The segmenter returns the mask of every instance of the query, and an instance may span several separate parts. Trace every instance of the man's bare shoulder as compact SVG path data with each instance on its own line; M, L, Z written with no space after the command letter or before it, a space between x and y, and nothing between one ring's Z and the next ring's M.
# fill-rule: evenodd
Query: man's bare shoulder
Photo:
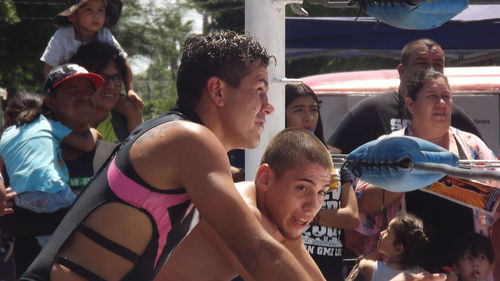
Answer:
M155 127L144 133L132 146L130 152L130 158L131 162L138 174L150 184L160 189L173 189L181 187L188 188L193 185L202 187L202 183L196 181L206 180L206 176L215 170L222 171L229 170L226 153L222 144L216 136L207 128L199 124L187 121L172 121Z
M255 183L252 181L244 181L236 183L235 184L236 188L247 204L252 210L252 212L257 213L260 217L260 212L257 208L256 199L256 190Z
M206 127L202 125L192 122L184 120L173 121L164 123L150 129L137 139L136 143L138 144L156 142L164 143L165 142L172 142L178 140L184 140L201 141L208 140L212 137L215 137L211 131Z
M146 157L153 154L169 155L171 157L179 156L184 157L191 156L197 158L197 155L208 157L213 153L225 155L225 151L221 142L211 130L202 125L188 121L179 120L162 124L149 130L139 137L132 147L135 150L139 152Z

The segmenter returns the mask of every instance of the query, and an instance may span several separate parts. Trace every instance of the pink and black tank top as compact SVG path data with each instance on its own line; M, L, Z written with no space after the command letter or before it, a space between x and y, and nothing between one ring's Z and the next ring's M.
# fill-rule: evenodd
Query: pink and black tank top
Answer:
M50 280L50 268L55 263L62 264L87 280L103 281L104 279L80 265L58 254L60 248L73 232L78 231L106 249L131 261L135 265L122 280L152 280L171 252L188 232L194 213L194 207L185 189L171 190L167 191L157 189L149 185L136 173L129 160L129 152L132 145L142 134L154 127L164 123L176 120L187 120L202 124L201 120L195 113L177 107L163 116L145 123L135 130L97 173L77 199L75 203L54 233L50 241L21 278L22 281ZM148 216L153 227L153 235L143 254L138 254L101 235L83 223L86 217L98 207L110 202L117 202L129 205Z

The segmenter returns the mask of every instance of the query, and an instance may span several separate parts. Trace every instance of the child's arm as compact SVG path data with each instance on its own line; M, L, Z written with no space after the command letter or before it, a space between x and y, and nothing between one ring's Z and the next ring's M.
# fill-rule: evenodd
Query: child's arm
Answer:
M129 133L139 125L143 123L142 110L133 104L128 97L126 97L120 96L120 97L114 108L118 112L125 117L127 124L128 131Z
M5 188L5 184L4 179L2 174L4 170L4 165L3 160L0 156L0 217L7 214L11 214L15 211L13 209L13 205L12 201L16 194L17 193L13 192L11 188Z
M47 77L49 73L53 68L53 67L46 63L44 63L44 76Z
M333 228L344 229L354 229L358 226L359 222L359 216L357 202L355 197L354 190L352 187L352 182L349 181L341 185L340 209L322 209L318 212L319 222L320 225L329 227Z
M0 217L4 216L5 215L14 213L13 205L12 201L17 194L11 190L13 189L9 187L5 188L3 183L3 179L2 178L2 183L0 187Z
M361 192L361 196L358 201L359 213L374 214L382 213L383 209L396 202L401 199L401 196L405 193L387 191L368 183L364 182L360 180L357 185L356 190Z
M76 149L84 152L88 152L92 151L95 147L97 140L100 136L99 132L95 129L94 128L90 128L85 134L81 135L75 134L76 133L71 133L65 137L62 141L64 143Z
M457 275L454 271L451 271L447 273L447 277L446 280L449 281L459 281L459 279Z
M61 27L63 28L58 28L49 41L40 59L44 64L44 76L47 77L49 72L55 67L66 62L67 59L65 55L67 51L69 37L73 35L73 27Z
M125 87L127 92L127 96L134 105L140 109L142 109L144 105L143 101L142 100L138 94L134 91L133 86L133 75L130 64L129 63L127 59L126 61L126 65L127 71L125 79Z
M360 275L364 277L360 280L363 280L370 281L372 278L376 262L376 261L363 258L359 261L359 265Z

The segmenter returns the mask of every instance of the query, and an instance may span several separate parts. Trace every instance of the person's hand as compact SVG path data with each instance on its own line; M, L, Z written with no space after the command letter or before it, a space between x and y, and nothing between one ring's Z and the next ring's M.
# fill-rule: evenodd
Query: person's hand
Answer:
M457 275L454 271L452 271L448 273L446 281L459 281L459 279Z
M397 275L397 276L390 280L391 281L443 281L447 280L447 275L442 273L436 274L431 274L427 272L424 272L416 274L402 273Z
M115 110L125 117L127 125L128 130L130 132L143 122L142 109L138 106L132 102L130 98L122 96L120 97L115 105L114 110Z
M98 139L103 139L102 134L96 129L91 127L90 130L89 128L91 134L94 141L95 142L97 142Z
M127 93L127 96L130 102L132 102L138 109L142 110L144 103L141 98L133 89L129 89Z
M11 214L14 212L13 207L12 199L18 194L14 193L10 187L5 189L1 188L0 191L0 217L4 215Z
M233 178L233 182L237 182L244 181L245 179L245 173L244 169L231 166L231 173Z

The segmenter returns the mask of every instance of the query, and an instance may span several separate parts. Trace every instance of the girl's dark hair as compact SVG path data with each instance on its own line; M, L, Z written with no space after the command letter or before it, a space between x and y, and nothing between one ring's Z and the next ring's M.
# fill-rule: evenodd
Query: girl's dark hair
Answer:
M421 219L411 214L406 213L402 213L394 218L394 223L391 224L391 228L394 234L394 243L402 245L404 250L400 257L400 262L403 267L408 268L419 266L423 268L428 249L429 239L425 232L423 223Z
M121 76L122 75L124 79L127 74L127 67L125 58L121 55L118 49L113 45L106 42L98 41L94 41L87 43L80 46L75 54L69 61L70 63L74 63L84 67L87 71L95 73L102 73L109 63L113 61Z
M443 73L433 70L423 70L415 72L411 75L406 83L407 92L407 96L411 98L412 100L416 100L420 91L421 91L426 81L431 79L444 78L447 84L449 85L448 79Z
M494 263L495 257L492 245L489 239L482 235L475 233L466 233L455 240L451 246L450 255L449 255L451 260L454 264L458 262L464 255L469 254L474 257L484 254L488 259L490 263Z
M291 103L300 97L308 96L313 97L318 106L318 111L320 107L320 102L317 97L313 90L308 86L302 83L300 84L287 84L285 87L285 92L286 96L285 101L285 108ZM325 144L322 122L321 116L322 115L318 114L318 122L314 134ZM285 127L287 126L285 123Z
M13 125L20 126L28 123L38 118L42 112L43 96L39 94L32 92L28 92L24 91L18 93L9 100L6 107L4 114L4 127L12 126Z

